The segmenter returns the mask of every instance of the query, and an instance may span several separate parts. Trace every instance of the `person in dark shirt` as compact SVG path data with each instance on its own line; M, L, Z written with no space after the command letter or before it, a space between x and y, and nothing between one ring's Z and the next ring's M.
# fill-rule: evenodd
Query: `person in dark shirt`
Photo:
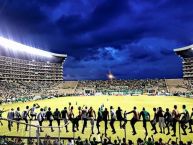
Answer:
M101 120L102 122L103 116L103 112L102 112L100 107L99 107L97 115L97 120L96 124L98 132L97 134L100 134L100 127L99 129L100 125Z
M179 115L181 115L181 120L180 121L181 127L183 131L182 135L187 135L186 130L187 126L186 125L189 121L190 120L189 116L190 118L188 110L186 109L186 105L184 105L182 106L183 112Z
M169 111L169 108L166 108L166 113L165 111L164 117L165 123L168 130L168 133L165 135L169 135L170 133L170 128L169 128L172 122L172 115Z
M64 107L64 110L61 111L61 115L63 120L64 120L64 124L66 129L66 132L70 132L68 130L68 123L67 125L68 121L68 116L67 107Z
M157 134L156 124L158 120L157 113L157 112L156 108L153 108L154 116L153 120L150 121L150 122L152 126L152 130L156 131L153 133L156 134Z
M54 118L53 117L51 110L51 108L49 107L47 112L46 113L46 117L49 122L49 125L51 129L51 132L54 132L54 130L52 126L52 122Z
M151 120L150 119L150 115L149 112L146 111L144 107L143 108L141 112L140 111L139 119L140 119L142 115L143 121L143 126L145 130L146 134L146 137L148 135L147 126L147 121Z
M173 135L173 137L176 136L176 125L179 120L180 115L177 109L177 105L174 105L174 108L172 112L172 123L173 133L172 137Z
M109 112L106 107L103 113L103 118L105 125L105 137L107 135L106 132L108 128L107 126L109 117Z
M110 124L113 134L117 133L116 132L115 130L114 123L116 120L116 114L114 110L113 106L110 106L110 115L111 117Z
M164 114L164 110L163 112L162 107L159 107L157 112L157 116L159 121L160 133L162 133L162 131L165 135L165 125Z
M122 128L122 121L124 120L122 114L122 110L119 106L118 109L116 111L117 120L120 122L120 128Z
M192 120L193 114L193 109L192 107L192 112L190 116L189 125L190 132L188 133L193 133L192 127L193 123L193 118Z
M81 120L82 116L82 109L79 105L78 110L78 114L75 118L75 125L78 132L79 130L79 121Z
M137 109L135 106L132 111L126 113L126 115L129 114L133 113L133 116L130 122L131 126L133 130L133 135L136 135L137 133L135 129L135 125L136 123L139 119L139 112L138 114Z
M61 114L59 110L58 109L57 107L56 109L53 116L54 116L54 118L57 122L59 129L59 131L61 131L60 128L60 122Z
M19 130L20 121L22 117L20 111L20 107L17 107L16 111L15 112L15 117L14 118L17 122L17 133Z

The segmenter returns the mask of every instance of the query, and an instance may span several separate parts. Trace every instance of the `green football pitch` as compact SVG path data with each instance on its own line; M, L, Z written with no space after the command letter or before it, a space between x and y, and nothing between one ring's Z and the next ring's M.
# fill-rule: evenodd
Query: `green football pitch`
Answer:
M135 105L140 112L144 106L149 113L150 113L152 119L153 115L152 107L162 107L164 110L168 108L172 110L174 105L178 105L178 108L181 113L182 109L182 105L185 104L190 113L193 106L193 99L180 97L168 96L83 96L79 97L64 97L51 99L26 102L23 103L21 102L11 104L1 105L0 108L8 109L20 107L21 112L27 105L31 107L34 103L38 103L42 107L51 107L53 112L58 107L60 111L66 106L67 108L70 101L74 108L75 114L77 114L77 110L78 106L82 106L85 105L89 107L92 106L95 110L97 114L98 107L103 104L109 109L111 105L115 107L115 111L119 105L123 109L121 110L131 111ZM31 132L24 132L25 126L21 124L20 127L19 132L16 131L16 124L13 124L12 130L10 133L7 126L8 126L6 121L2 121L4 126L0 126L0 135L13 136L36 136L36 128L31 126ZM138 137L143 138L146 136L144 130L142 126L142 122L137 122L136 125L137 135L133 136L131 127L128 121L126 128L126 134L127 140L130 139L136 141ZM68 126L70 132L68 133L65 132L65 127L60 134L61 137L77 137L79 136L84 139L90 137L91 131L90 123L89 121L86 129L84 134L81 134L81 131L77 131L74 135L71 131L72 126L71 123ZM108 123L108 129L107 136L111 136L113 141L118 135L120 139L126 136L124 130L119 128L119 122L115 122L116 134L112 134L110 126ZM47 134L56 138L59 134L56 128L55 132L51 132L49 128L45 128L43 132L39 134L43 137ZM160 137L167 141L170 137L173 141L177 138L171 137L171 134L167 136L164 134L157 133L154 137L157 141ZM193 134L189 134L186 136L181 136L183 141L193 140ZM100 125L101 134L104 133L104 122L101 122ZM148 129L149 133L148 136L151 136L153 133L150 125L148 122ZM95 121L95 134L91 137L101 138L97 134L96 123ZM44 121L42 126L47 126L49 122ZM80 121L79 130L83 129L82 128L82 121ZM30 122L35 125L39 125L37 121ZM6 118L7 114L6 111L2 116ZM53 121L53 126L57 126L56 121ZM128 119L131 119L132 115L127 115ZM159 127L157 123L157 129L159 133ZM177 132L177 136L179 139L179 132ZM60 124L65 124L62 120ZM179 127L176 128L179 130ZM39 112L39 108L37 111ZM189 130L186 131L189 132Z

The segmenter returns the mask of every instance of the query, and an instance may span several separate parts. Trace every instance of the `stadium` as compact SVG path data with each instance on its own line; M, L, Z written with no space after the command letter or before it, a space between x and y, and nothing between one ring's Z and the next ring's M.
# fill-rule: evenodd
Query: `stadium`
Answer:
M63 81L63 69L65 69L65 61L67 58L67 54L57 54L28 46L6 38L0 37L0 63L1 67L0 72L0 108L1 120L0 132L1 142L12 144L38 144L53 142L56 144L63 144L75 142L77 144L81 143L81 140L92 140L95 138L97 143L101 143L104 137L110 142L115 140L124 143L124 139L131 144L136 144L136 141L147 140L152 138L157 141L161 139L165 142L180 141L187 142L192 140L193 136L191 126L193 102L192 89L192 66L191 62L193 57L192 50L192 46L188 46L183 48L174 49L175 53L182 58L184 77L183 79L157 79L135 80L116 80L110 72L108 80ZM176 123L176 133L172 135L174 131L172 124L163 123L163 130L160 126L159 117L155 124L157 131L152 129L152 121L155 115L152 108L156 108L159 113L158 107L162 107L161 114L165 114L166 107L172 112L174 105L177 105L179 113L184 112L182 106L186 105L188 111L191 116L185 124L187 128L185 134L183 128L184 123L180 121L180 116ZM134 106L138 107L136 112L141 112L143 107L149 112L150 116L147 122L147 131L144 130L142 117L137 119L135 123L136 131L132 128L133 117L132 112ZM99 118L100 111L106 107L110 112L107 119ZM112 120L112 110L117 110L118 106L122 110L121 115L121 119L117 117ZM53 119L46 117L47 112L52 112L51 115ZM67 108L65 116L61 115L65 107ZM125 126L118 125L122 122ZM25 117L25 112L29 115ZM73 112L73 116L69 117ZM87 123L85 126L85 119ZM115 130L112 128L114 126Z

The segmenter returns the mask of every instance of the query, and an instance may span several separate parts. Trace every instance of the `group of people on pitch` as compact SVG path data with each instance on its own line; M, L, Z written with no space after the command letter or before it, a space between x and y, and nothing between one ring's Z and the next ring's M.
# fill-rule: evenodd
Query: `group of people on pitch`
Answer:
M187 124L189 124L190 133L193 133L192 127L193 123L193 107L191 113L188 112L185 105L182 106L183 112L179 113L177 106L178 105L174 105L172 112L167 107L165 112L161 107L157 108L153 108L154 115L152 119L150 119L150 113L144 108L138 113L136 106L129 112L125 111L123 112L119 106L116 111L111 105L109 111L103 104L99 107L97 113L95 111L92 107L88 108L88 106L78 107L78 112L76 116L74 113L74 107L69 102L69 106L64 108L61 112L57 107L53 113L50 107L41 108L38 104L34 104L32 107L26 106L26 109L20 112L20 106L15 110L12 108L7 114L8 124L8 128L10 132L13 125L13 120L17 120L17 131L19 131L20 121L24 120L26 124L25 129L27 132L28 128L28 124L29 120L38 120L40 128L40 132L43 132L42 126L44 121L48 120L52 133L54 130L51 123L55 120L61 132L61 127L62 127L60 123L62 119L67 133L69 132L68 127L70 121L72 124L72 132L79 131L79 121L82 120L83 122L82 131L81 131L83 135L85 130L87 126L87 122L90 121L92 134L94 134L94 129L95 121L96 119L96 125L99 135L100 133L100 123L104 120L105 132L105 136L108 128L108 121L114 135L116 132L114 125L115 121L119 121L120 128L125 129L126 125L128 121L126 116L133 113L130 123L133 131L133 135L137 134L135 127L135 124L140 121L143 121L143 126L145 130L146 135L148 135L147 122L150 122L155 135L159 132L157 132L156 124L159 123L160 133L165 133L165 129L167 129L167 135L171 134L170 133L170 127L172 127L173 135L171 136L176 136L176 126L178 121L183 131L183 135L187 135L186 129L188 128ZM38 108L40 108L40 111L39 113L36 113ZM0 111L0 118L1 114L5 111ZM0 121L0 122L2 126L2 122Z

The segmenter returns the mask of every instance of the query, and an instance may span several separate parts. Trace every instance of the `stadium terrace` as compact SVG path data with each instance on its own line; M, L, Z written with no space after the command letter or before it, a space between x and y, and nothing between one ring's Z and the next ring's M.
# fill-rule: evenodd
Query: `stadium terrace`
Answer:
M3 80L11 80L16 81L14 80L35 81L41 81L39 80L46 81L62 81L63 79L63 64L68 55L64 54L58 54L49 52L28 46L2 37L0 37L0 63L1 67L0 74L0 79Z

